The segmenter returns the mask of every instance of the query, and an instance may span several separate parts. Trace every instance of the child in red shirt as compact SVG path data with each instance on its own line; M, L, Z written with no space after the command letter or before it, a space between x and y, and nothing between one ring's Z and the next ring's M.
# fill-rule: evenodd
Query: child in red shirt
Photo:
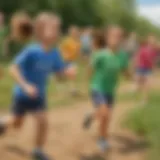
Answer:
M136 78L139 90L141 93L143 97L143 104L147 102L148 98L148 95L150 83L150 78L149 78L154 68L156 56L156 38L154 36L150 35L147 39L147 43L141 46L136 56L136 76L137 74Z

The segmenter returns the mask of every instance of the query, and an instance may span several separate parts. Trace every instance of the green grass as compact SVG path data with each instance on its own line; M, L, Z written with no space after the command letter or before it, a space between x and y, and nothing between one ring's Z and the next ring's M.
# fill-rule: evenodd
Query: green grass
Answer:
M156 91L151 94L148 105L146 107L133 109L129 114L126 120L125 125L126 126L137 134L142 136L146 138L150 145L150 149L149 158L153 159L151 160L156 160L160 159L160 92L159 92Z
M48 101L49 107L56 107L73 105L75 102L84 100L88 98L87 94L88 92L87 87L88 89L87 82L87 78L88 77L84 76L85 70L84 72L85 68L84 66L83 68L80 62L80 67L78 72L78 76L76 82L76 87L80 90L81 90L84 95L83 97L75 98L69 95L69 87L67 82L57 82L54 77L50 77L50 79L48 87ZM13 79L9 76L8 69L8 64L7 66L5 62L4 64L1 64L4 74L3 72L3 77L0 81L0 109L8 109L11 104L12 98L12 92L14 84L14 83Z
M88 88L88 81L87 70L86 71L87 66L88 65L81 62L79 62L78 66L79 66L78 70L78 74L75 84L76 82L76 87L82 92L83 96L81 97L73 98L69 93L69 86L67 82L57 82L54 77L50 77L50 79L48 87L48 101L49 107L53 107L70 106L78 102L84 101L89 99ZM8 70L8 66L5 61L2 62L1 65L4 71L3 70L4 74L3 77L0 81L0 109L8 109L11 104L12 98L12 92L14 84L14 83L13 79L9 76ZM118 97L117 100L120 101L130 101L135 100L136 96L131 93L121 93L116 97ZM120 85L125 85L126 81L122 78L122 84Z

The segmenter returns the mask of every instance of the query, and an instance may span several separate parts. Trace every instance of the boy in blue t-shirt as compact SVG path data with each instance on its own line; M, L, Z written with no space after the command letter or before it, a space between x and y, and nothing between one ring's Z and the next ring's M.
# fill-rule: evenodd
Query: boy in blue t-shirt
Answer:
M11 66L10 71L12 76L16 82L16 86L14 87L13 96L12 115L10 119L2 121L0 121L0 133L4 133L9 126L20 127L23 122L24 117L27 112L31 112L36 120L37 128L37 132L35 148L33 155L35 159L44 160L48 160L48 157L43 153L42 149L44 145L47 134L47 128L48 122L46 112L46 91L47 79L50 73L54 73L58 75L66 74L68 76L72 76L74 73L74 71L70 69L65 69L63 61L58 50L52 47L56 41L59 35L60 29L60 22L57 16L44 14L37 18L36 25L35 26L36 36L38 43L30 45L23 49L23 50L16 58Z

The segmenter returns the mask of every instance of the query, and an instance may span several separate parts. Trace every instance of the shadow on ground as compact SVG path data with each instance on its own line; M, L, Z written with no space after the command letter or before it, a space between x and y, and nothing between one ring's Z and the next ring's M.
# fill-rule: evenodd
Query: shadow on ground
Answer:
M119 153L120 151L123 154L128 154L134 152L142 152L149 148L149 143L147 141L137 138L136 139L134 138L129 137L120 135L112 135L112 137L111 138L120 145L118 147L117 149Z
M109 160L104 157L98 154L93 154L95 155L88 155L90 156L86 155L88 156L82 155L80 156L79 160Z
M29 157L30 156L29 153L19 147L12 145L8 145L4 148L11 153L16 154L23 157L26 156L24 157Z

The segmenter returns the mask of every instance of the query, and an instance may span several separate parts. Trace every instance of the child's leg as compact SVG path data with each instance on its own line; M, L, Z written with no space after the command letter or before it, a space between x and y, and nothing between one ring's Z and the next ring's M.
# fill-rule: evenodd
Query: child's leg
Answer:
M111 115L110 111L111 112L109 107L107 106L105 105L107 104L101 104L103 105L99 106L98 117L97 117L99 121L99 136L105 139L106 138L108 138L108 131L110 119L110 113Z
M36 123L36 137L35 144L36 148L41 149L43 149L43 147L45 144L47 136L48 126L48 119L46 113L47 112L41 111L36 113L35 112L34 116Z
M146 103L148 99L148 96L149 92L148 94L149 90L149 82L148 84L149 81L149 77L146 75L138 75L137 79L138 89L138 93L142 94L141 95L142 100L144 104Z
M0 119L0 134L4 134L8 129L12 128L17 129L21 128L22 124L23 126L24 120L24 116L17 116L13 115L15 116L8 116Z
M142 92L142 97L144 101L144 103L147 103L148 101L150 89L150 79L148 75L147 74L144 78L143 83L143 87L144 85Z
M49 160L48 156L43 152L43 148L45 144L47 136L48 126L48 121L47 116L45 111L38 111L40 112L34 113L33 117L34 116L36 123L36 130L35 145L35 149L33 153L33 157L34 159L43 160Z
M68 81L68 86L69 90L73 96L81 95L80 94L79 89L76 87L78 87L77 84L77 68L76 64L70 64L69 67L71 67L75 72L75 74L71 77L70 78Z

